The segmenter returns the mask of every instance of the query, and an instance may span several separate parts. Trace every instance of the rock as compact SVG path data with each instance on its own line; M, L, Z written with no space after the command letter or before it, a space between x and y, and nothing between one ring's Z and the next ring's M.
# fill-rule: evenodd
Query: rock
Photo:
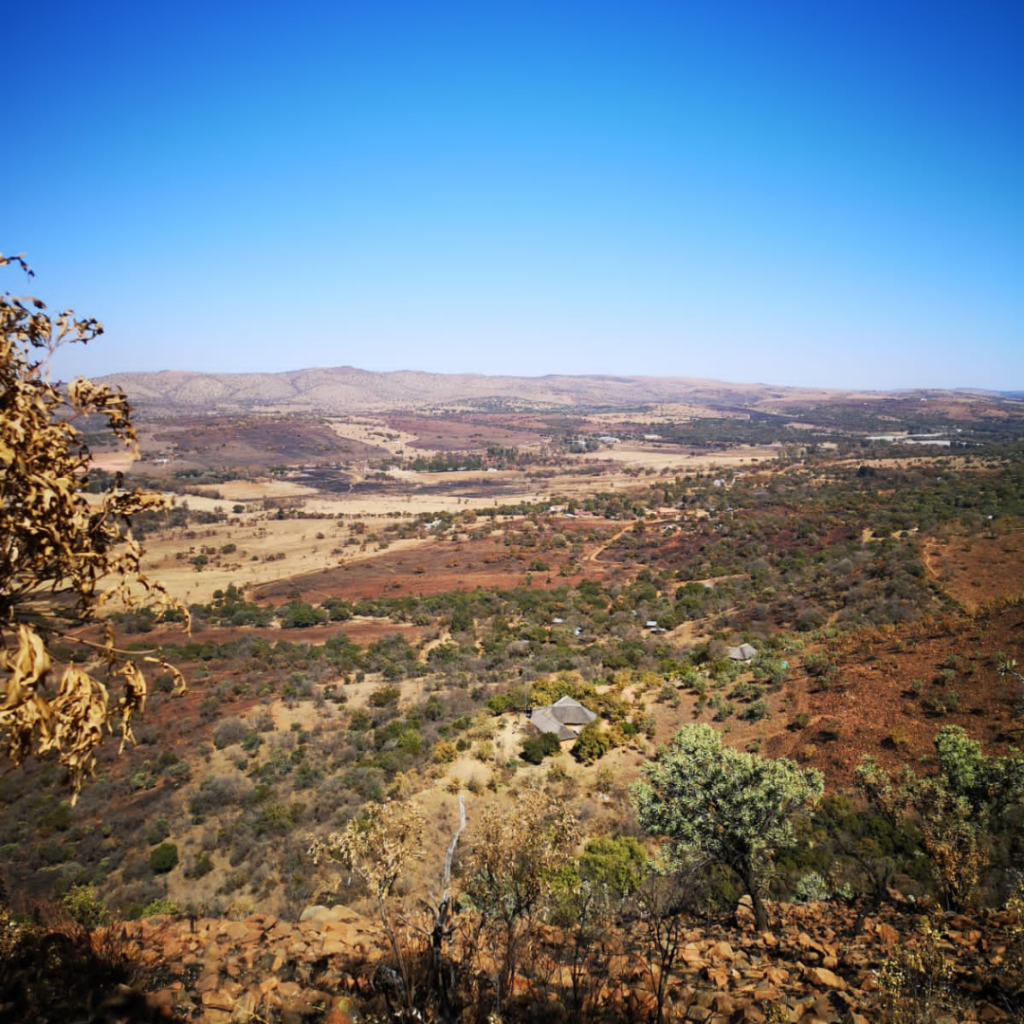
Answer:
M293 934L294 929L291 924L282 920L278 920L272 927L268 928L266 934L267 938L275 941L289 937Z
M702 968L707 964L702 954L701 947L694 943L689 943L680 948L680 958L689 968L696 969Z
M1008 1013L1001 1008L989 1002L985 1002L980 1005L978 1015L978 1019L985 1024L1000 1024L1011 1019Z
M176 992L170 988L162 989L150 994L148 998L153 1006L162 1008L166 1007L168 1010L173 1009Z
M713 960L715 959L732 961L736 956L730 944L726 941L720 940L713 945L708 951L708 958Z
M194 989L197 993L202 994L218 990L220 986L219 970L214 966L203 973L194 985Z
M339 938L331 937L324 938L324 941L321 950L322 955L329 956L348 954L353 950L350 944Z
M262 1000L258 989L245 991L237 1000L231 1015L232 1024L247 1024L256 1016L256 1012Z
M733 1014L731 1018L731 1024L763 1024L766 1019L765 1013L758 1007L752 1003L742 1007Z
M294 995L282 999L281 1006L282 1022L294 1021L294 1024L301 1024L304 1020L317 1015L322 1011L329 1001L329 997L323 993L308 989L303 989Z
M200 1019L201 1024L230 1024L231 1020L231 1012L213 1008L209 1008L204 1011Z
M718 1014L729 1015L733 1013L736 1007L735 1001L728 993L716 993L711 1000L711 1009Z
M797 938L797 942L803 949L813 951L821 955L825 955L826 951L822 945L816 941L805 931L801 931Z
M221 982L220 991L228 995L235 1000L244 992L244 986L235 981L229 979L225 979Z
M803 973L804 980L818 988L843 990L847 987L846 982L832 971L821 967L805 967Z
M201 1003L205 1010L209 1009L229 1012L233 1010L235 1005L235 999L228 993L218 990L202 992Z
M218 941L223 940L232 943L237 943L244 940L251 930L249 926L242 921L223 921L217 932L217 937Z
M823 967L810 967L805 970L804 979L819 988L837 989L841 991L847 987L845 982L838 974Z
M335 1006L330 1009L323 1020L323 1024L355 1024L358 1018L353 1016L346 1011L343 1007Z
M707 979L718 989L724 989L728 988L729 982L729 973L727 969L723 967L712 967L710 966L703 969L703 973Z

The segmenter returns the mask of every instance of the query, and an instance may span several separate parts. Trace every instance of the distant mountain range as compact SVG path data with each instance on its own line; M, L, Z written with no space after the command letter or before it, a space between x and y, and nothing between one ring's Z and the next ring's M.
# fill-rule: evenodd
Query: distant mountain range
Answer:
M633 409L649 405L678 404L712 407L755 406L776 401L818 403L850 393L824 389L779 387L760 384L739 384L703 379L652 376L550 375L539 377L490 376L475 374L441 374L413 371L375 372L339 366L275 373L203 373L173 371L114 374L101 379L103 383L121 386L141 413L156 415L274 411L320 413L328 415L408 409L424 410L458 406L505 411L567 408L588 409Z

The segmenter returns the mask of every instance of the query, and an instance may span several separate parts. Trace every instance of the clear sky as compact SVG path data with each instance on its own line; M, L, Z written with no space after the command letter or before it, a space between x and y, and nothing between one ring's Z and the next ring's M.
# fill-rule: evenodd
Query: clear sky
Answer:
M635 373L849 387L958 386L1024 389L1024 2L884 0L585 2L382 0L271 3L258 0L15 0L4 11L5 156L0 167L0 252L25 251L38 273L30 288L49 303L101 318L108 334L57 363L62 375L138 370L269 371L325 366L516 374ZM27 287L8 269L0 287L20 293Z

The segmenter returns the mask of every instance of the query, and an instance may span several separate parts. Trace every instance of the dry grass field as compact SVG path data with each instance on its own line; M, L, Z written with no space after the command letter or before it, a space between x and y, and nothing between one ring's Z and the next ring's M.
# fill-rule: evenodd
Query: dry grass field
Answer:
M158 486L190 472L223 464L239 466L237 477L214 483L188 482L186 494L167 491L167 500L196 510L225 513L224 522L153 534L147 538L145 568L178 598L201 603L229 584L260 589L267 596L288 590L292 576L306 580L319 573L354 597L362 584L373 594L390 578L394 591L433 592L451 586L515 586L522 582L526 567L511 563L498 568L485 551L462 558L440 557L430 536L390 542L385 548L375 543L347 544L354 522L364 522L368 533L381 535L387 525L435 514L487 513L499 506L547 502L559 497L581 498L596 491L621 492L661 477L761 467L778 455L777 447L739 445L713 452L649 441L625 442L594 452L560 456L549 465L426 473L398 465L376 470L364 457L414 453L426 457L450 455L470 445L515 443L526 453L544 454L546 441L531 417L518 417L511 427L495 421L481 424L479 414L472 420L406 416L333 418L304 436L293 417L256 424L241 421L228 431L220 419L198 419L171 427L149 423L142 432L143 459L135 463L123 451L98 451L94 465L108 472L135 472ZM359 458L340 463L327 434L358 450ZM293 461L288 472L266 472L276 459ZM200 554L208 557L200 571L192 561ZM317 475L336 465L326 482Z

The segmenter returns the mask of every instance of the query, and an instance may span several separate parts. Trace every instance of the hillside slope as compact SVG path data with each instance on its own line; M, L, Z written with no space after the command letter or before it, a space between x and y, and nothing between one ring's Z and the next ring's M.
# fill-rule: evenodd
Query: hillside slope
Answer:
M508 408L589 406L593 407L634 408L648 404L685 402L713 406L750 403L787 396L800 401L821 400L838 393L820 389L777 388L761 384L736 384L700 379L648 376L613 377L596 375L527 377L429 373L416 371L372 372L349 367L307 369L277 373L232 373L210 374L181 371L117 374L102 378L103 383L122 386L137 406L149 412L178 410L227 411L279 409L333 413L447 405L493 403Z

